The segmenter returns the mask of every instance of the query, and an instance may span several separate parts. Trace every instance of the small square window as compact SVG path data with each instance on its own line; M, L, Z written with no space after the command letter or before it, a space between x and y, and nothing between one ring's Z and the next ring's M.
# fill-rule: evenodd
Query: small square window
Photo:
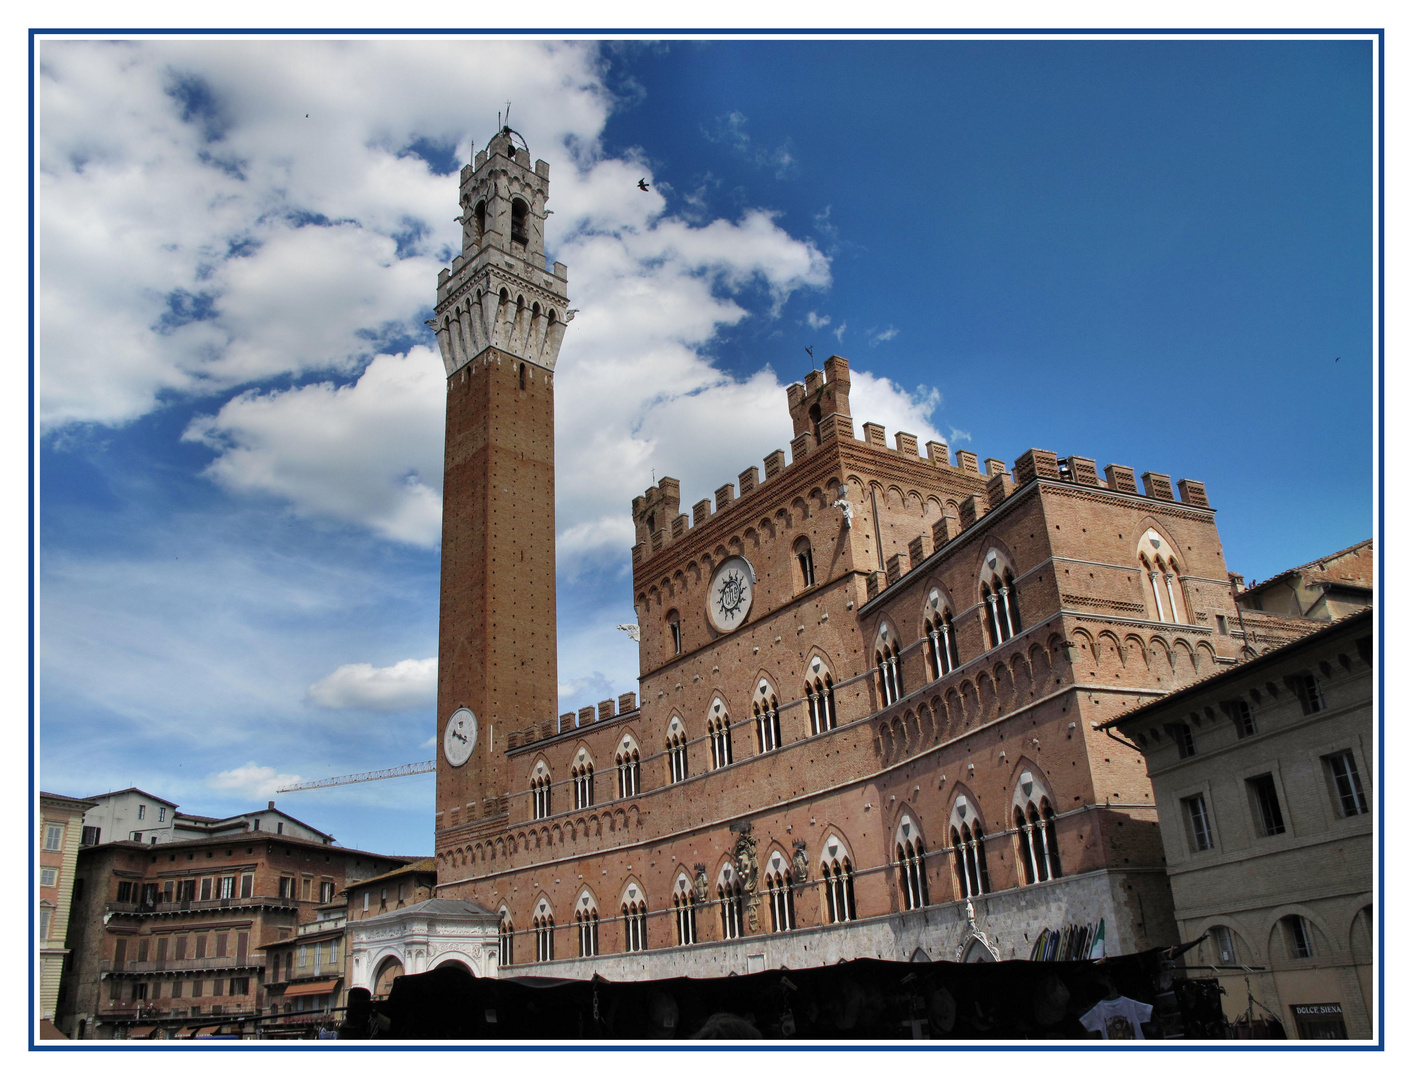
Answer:
M40 871L40 883L42 887L53 887L57 885L57 880L58 870L54 867L42 867Z

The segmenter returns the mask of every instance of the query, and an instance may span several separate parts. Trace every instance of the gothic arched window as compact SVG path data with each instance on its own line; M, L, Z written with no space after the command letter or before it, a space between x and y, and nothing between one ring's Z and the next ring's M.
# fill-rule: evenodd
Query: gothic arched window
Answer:
M766 875L766 884L769 897L773 931L778 933L794 929L796 924L793 894L791 887L791 875L788 867Z
M628 798L638 795L641 789L640 758L638 747L628 735L621 742L615 761L617 772L619 798Z
M716 770L733 762L730 723L729 716L718 698L713 707L713 713L708 722L708 734L711 742L712 758L712 768Z
M838 723L834 697L834 689L831 675L820 659L816 657L811 666L812 678L807 674L804 691L809 713L811 734L816 735L834 728Z
M507 909L501 908L498 932L498 961L500 966L508 966L514 963L513 953L514 939L513 923Z
M697 943L696 910L690 882L685 873L679 875L673 894L673 903L678 945L691 945Z
M743 896L739 877L734 872L728 863L723 869L718 879L717 894L721 914L722 940L740 938L744 932L744 919Z
M517 198L512 201L511 210L511 239L512 243L524 245L528 244L527 220L529 211L529 206L524 200Z
M914 910L930 904L925 858L926 854L922 838L910 816L905 814L895 834L895 843L899 872L899 882L904 910Z
M594 772L592 761L587 759L581 759L571 770L574 794L574 809L583 809L593 805L594 801L593 776Z
M795 541L793 549L799 572L797 579L797 587L801 589L811 588L815 583L815 571L811 545L807 537L801 537Z
M667 746L670 783L680 782L688 777L688 757L686 732L679 718L673 717L669 725L667 740Z
M899 649L897 639L886 622L880 629L875 646L875 661L881 705L885 708L900 699L904 693Z
M766 753L780 748L781 742L779 711L777 698L766 682L760 682L753 705L753 711L758 740L758 753Z
M530 782L533 805L533 817L537 819L548 817L551 813L551 782L549 770L544 761L539 761L536 766Z

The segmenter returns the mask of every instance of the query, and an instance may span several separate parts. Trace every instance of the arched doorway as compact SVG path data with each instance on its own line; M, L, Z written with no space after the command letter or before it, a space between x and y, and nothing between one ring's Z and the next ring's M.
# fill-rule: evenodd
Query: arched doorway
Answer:
M372 991L374 999L386 999L390 992L393 980L404 973L404 967L400 960L395 957L388 957L379 965L374 981Z
M468 964L459 959L453 958L448 958L434 965L434 970L451 969L459 969L474 977L475 973Z

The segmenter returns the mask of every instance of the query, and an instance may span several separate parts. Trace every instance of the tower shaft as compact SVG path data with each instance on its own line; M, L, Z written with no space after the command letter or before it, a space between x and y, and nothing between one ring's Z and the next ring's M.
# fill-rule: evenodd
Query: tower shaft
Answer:
M438 278L434 327L448 378L447 387L438 689L437 851L442 852L483 818L500 816L511 782L504 772L504 733L557 715L553 373L568 313L563 263L544 269L544 227L549 168L543 160L531 166L525 145L507 127L461 173L463 252ZM448 722L460 708L475 714L475 744L465 764L453 765L442 748Z

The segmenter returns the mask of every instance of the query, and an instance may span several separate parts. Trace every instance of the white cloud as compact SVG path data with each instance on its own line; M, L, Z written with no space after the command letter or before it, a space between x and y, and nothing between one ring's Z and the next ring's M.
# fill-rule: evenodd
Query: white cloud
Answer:
M814 311L810 311L806 317L806 324L813 329L817 329L829 326L831 321L830 317L826 315L822 316Z
M869 336L869 342L870 346L875 346L881 343L889 341L896 337L898 333L897 327L890 326L880 331L870 331Z
M592 44L500 41L215 41L92 42L60 40L39 44L40 413L46 430L71 422L125 423L154 408L166 395L217 392L283 373L353 369L387 332L417 333L442 256L458 239L452 177L436 175L421 158L405 151L419 139L448 148L459 161L469 157L468 112L490 116L509 93L531 146L546 158L567 141L591 156L608 110Z
M847 322L841 322L838 327L834 330L834 334L837 340L842 344L843 339L847 326Z
M850 405L856 424L856 437L861 437L862 422L881 423L890 434L900 430L916 435L920 442L942 439L931 418L942 402L941 391L931 387L919 387L911 393L887 378L856 370L851 372Z
M272 767L259 765L254 761L249 761L243 766L220 772L209 774L206 778L206 786L216 791L240 795L252 800L271 800L278 790L300 782L303 778L297 774L279 773Z
M375 667L367 662L343 665L308 688L308 698L313 704L332 709L348 708L389 712L436 705L437 658L433 656L425 659L407 659L386 667Z
M362 525L391 540L434 547L440 536L445 378L441 361L433 350L419 345L405 354L376 356L355 384L339 387L327 382L272 393L246 392L227 402L215 415L195 417L184 434L184 439L201 442L219 451L206 474L230 491L273 495L289 501L299 512Z

